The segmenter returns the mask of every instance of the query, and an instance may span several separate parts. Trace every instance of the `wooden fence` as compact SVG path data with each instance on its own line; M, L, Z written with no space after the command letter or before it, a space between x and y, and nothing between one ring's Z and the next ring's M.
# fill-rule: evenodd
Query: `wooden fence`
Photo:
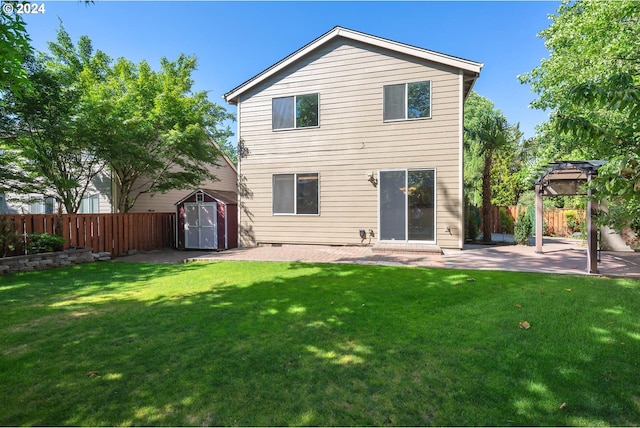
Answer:
M586 222L586 214L584 210L574 209L562 209L558 208L552 209L547 209L543 210L544 216L544 222L545 228L544 233L553 236L570 236L573 231L568 227L567 220L567 212L572 211L576 213L580 223ZM494 207L492 219L494 224L493 229L496 233L507 232L505 226L500 223L499 208L505 209L510 216L515 222L521 214L527 211L527 207L511 206L504 207Z
M11 229L24 236L34 233L58 234L65 238L64 249L76 247L91 247L94 252L110 252L113 257L125 254L131 250L137 250L146 251L167 248L175 248L176 213L128 213L126 214L64 214L60 216L53 214L0 215L0 220L5 220Z

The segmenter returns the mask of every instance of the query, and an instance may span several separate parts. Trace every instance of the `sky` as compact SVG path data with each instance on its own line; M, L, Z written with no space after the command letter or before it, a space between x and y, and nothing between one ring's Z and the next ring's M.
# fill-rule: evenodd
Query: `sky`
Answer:
M175 59L182 53L198 57L198 69L192 76L195 82L194 89L208 91L209 99L235 114L237 109L223 101L222 95L338 25L346 28L485 64L473 90L494 102L495 107L504 113L510 123L518 123L526 138L534 136L536 126L547 119L547 113L528 107L536 97L528 86L520 83L517 76L530 71L549 55L537 33L551 25L549 17L559 6L559 1L421 1L399 2L367 1L277 2L219 1L96 1L92 5L81 1L45 1L44 13L24 15L33 48L47 52L47 42L54 40L61 22L74 41L84 34L91 39L94 47L114 58L124 57L136 63L145 60L155 69L159 68L160 58Z

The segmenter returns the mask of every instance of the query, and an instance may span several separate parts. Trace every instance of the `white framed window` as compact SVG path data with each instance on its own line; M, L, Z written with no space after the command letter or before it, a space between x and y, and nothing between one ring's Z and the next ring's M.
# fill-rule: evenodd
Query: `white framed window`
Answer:
M29 210L29 214L53 214L54 212L55 199L51 197L47 197L47 198L34 201L30 203Z
M276 98L272 98L272 130L280 130L315 127L319 126L319 93L311 93L309 94L299 95Z
M284 214L293 215L319 215L319 173L293 173L291 174L273 174L272 209L274 215L280 215Z
M383 121L388 121L405 120L427 118L431 118L431 81L426 81L388 85L383 86Z
M80 210L79 208L79 213L86 214L99 213L99 195L92 195L85 197L81 200Z

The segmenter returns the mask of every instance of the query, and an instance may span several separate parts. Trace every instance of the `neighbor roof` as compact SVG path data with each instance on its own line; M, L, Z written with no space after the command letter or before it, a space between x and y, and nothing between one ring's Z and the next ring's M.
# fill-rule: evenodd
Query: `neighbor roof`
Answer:
M224 100L233 105L237 104L238 98L244 93L325 44L339 37L364 43L437 63L446 65L463 70L464 74L464 96L468 95L484 64L405 44L337 26L331 30L245 82L223 95Z

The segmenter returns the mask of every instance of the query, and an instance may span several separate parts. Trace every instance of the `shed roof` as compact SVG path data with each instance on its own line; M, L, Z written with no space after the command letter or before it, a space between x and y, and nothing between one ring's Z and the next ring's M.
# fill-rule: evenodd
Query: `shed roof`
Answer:
M329 42L337 38L343 38L364 43L407 55L460 69L464 71L464 96L468 95L484 64L477 62L405 44L337 26L331 30L301 48L223 95L224 99L230 104L235 105L242 94Z
M173 205L179 205L181 204L195 194L200 192L206 194L212 198L217 200L225 204L237 204L237 193L232 191L226 191L206 189L198 189L185 196Z

